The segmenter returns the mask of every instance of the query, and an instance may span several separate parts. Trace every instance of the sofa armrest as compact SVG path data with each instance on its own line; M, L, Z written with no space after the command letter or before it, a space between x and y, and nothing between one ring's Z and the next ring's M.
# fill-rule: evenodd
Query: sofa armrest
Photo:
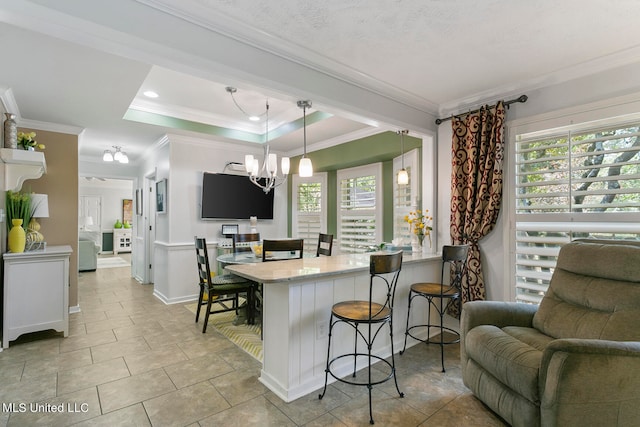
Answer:
M482 325L493 325L501 328L507 326L513 326L532 327L533 317L539 306L512 302L490 301L472 301L464 304L461 317L461 332L464 333L477 326Z
M544 351L540 367L541 409L542 424L552 426L579 425L611 425L612 420L616 420L618 425L631 425L637 422L640 412L640 342L625 342L589 339L558 339L550 343Z
M507 326L511 326L532 327L533 317L539 306L535 305L512 302L490 301L472 301L464 304L462 310L460 322L460 353L463 370L467 360L464 345L465 335L473 328L480 325L493 325L501 328Z

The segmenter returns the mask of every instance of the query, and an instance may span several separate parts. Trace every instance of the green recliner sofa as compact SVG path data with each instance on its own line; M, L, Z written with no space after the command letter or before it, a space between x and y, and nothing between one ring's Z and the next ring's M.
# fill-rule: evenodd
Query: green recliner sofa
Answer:
M539 306L512 302L476 301L464 304L461 319L461 365L464 384L484 403L513 426L640 426L640 243L615 241L581 240L564 245L561 249L548 291Z

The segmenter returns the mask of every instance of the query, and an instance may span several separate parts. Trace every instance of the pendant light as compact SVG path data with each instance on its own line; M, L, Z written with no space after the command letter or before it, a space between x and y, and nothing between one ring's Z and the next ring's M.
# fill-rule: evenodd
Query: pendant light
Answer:
M312 106L311 100L301 100L297 102L298 107L303 108L303 130L304 134L303 138L304 148L303 155L299 163L299 177L309 177L313 176L313 168L311 160L306 156L306 109Z
M408 134L408 130L401 130L396 132L400 135L401 145L401 155L402 167L397 176L397 185L407 185L409 182L409 178L408 173L404 166L404 142L403 144L404 135Z

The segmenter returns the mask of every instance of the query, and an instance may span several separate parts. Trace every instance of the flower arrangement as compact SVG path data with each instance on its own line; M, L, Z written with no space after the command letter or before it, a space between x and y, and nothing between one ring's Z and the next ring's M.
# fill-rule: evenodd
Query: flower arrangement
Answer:
M36 140L35 141L36 133L34 132L26 133L22 132L18 132L18 146L25 150L34 149L45 150L45 144L38 144Z
M32 212L31 209L31 197L30 193L14 192L10 190L6 192L6 203L7 225L7 229L10 230L12 226L12 219L23 219L23 227L26 228L30 221Z
M409 223L412 233L416 235L421 246L425 237L425 236L429 236L432 229L431 222L432 224L433 217L428 215L429 211L427 208L423 211L419 209L410 212L405 218L405 222Z

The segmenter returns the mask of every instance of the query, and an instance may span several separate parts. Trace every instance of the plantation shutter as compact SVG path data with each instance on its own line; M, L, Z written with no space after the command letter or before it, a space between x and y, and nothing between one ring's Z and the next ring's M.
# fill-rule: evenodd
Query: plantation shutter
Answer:
M360 253L368 251L372 247L381 243L382 237L381 229L382 221L382 190L381 186L382 164L376 164L341 170L337 172L338 222L338 241L341 253Z
M577 238L640 239L640 226L637 221L640 205L640 122L601 125L596 127L588 124L577 125L557 131L546 131L516 136L516 199L515 250L516 256L515 277L516 301L532 303L539 303L547 289L556 264L557 256L561 246Z
M315 253L317 248L319 232L326 233L326 197L327 173L315 173L313 177L306 178L302 178L297 175L293 175L293 218L292 225L294 237L304 239L304 251L307 253Z
M404 166L407 171L409 178L409 184L400 186L397 182L397 176L398 172L402 167L402 158L398 157L393 159L393 174L394 178L393 182L394 190L393 194L394 198L394 228L393 237L402 239L408 245L411 240L411 234L409 224L404 220L410 211L417 209L419 195L420 185L418 162L418 150L414 149L409 152L404 154Z

